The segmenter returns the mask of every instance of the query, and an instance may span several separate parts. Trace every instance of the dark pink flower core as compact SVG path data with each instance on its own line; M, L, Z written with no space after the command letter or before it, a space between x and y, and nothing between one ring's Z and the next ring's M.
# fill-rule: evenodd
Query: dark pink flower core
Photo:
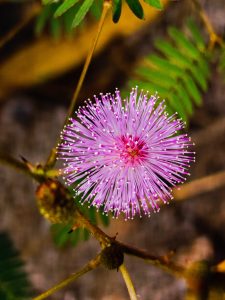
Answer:
M95 102L87 101L85 106L80 108L76 113L77 118L71 118L69 123L65 127L62 133L62 140L58 148L58 158L64 161L63 173L65 182L69 185L74 184L74 191L80 198L82 202L88 201L92 205L98 208L102 207L105 213L111 212L117 217L122 211L127 218L132 218L137 214L142 215L142 213L149 215L151 211L159 211L159 201L166 203L172 198L172 188L185 181L189 172L190 162L194 161L194 153L188 149L193 146L187 134L179 133L184 127L182 120L176 118L176 114L170 116L165 111L164 101L159 101L156 96L149 97L142 93L138 96L136 88L131 93L129 99L122 101L118 89L114 94L101 95L101 99L95 97Z
M148 154L148 149L147 145L144 141L137 137L132 137L132 135L128 135L130 136L122 136L120 139L120 143L118 143L117 148L120 154L120 156L123 160L124 161L124 165L134 166L141 163L142 162L147 158Z

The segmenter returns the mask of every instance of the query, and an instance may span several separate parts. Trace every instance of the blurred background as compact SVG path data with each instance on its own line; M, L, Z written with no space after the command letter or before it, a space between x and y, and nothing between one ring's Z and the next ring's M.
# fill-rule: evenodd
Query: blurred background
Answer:
M71 33L63 31L61 25L47 22L43 25L38 18L41 12L40 4L32 1L0 1L0 42L4 39L11 30L21 24L20 30L0 46L0 151L19 159L21 155L33 163L45 161L58 136L65 118L70 101L83 66L84 60L96 29L97 21L91 13L80 26ZM163 255L172 250L176 251L173 258L176 263L185 266L195 261L208 260L214 265L225 259L225 186L210 192L162 207L160 213L154 214L149 218L137 219L124 222L122 217L117 220L111 220L108 227L102 227L111 236L118 234L119 240L147 250L152 254ZM28 275L36 294L41 293L79 268L95 255L99 248L98 243L92 238L80 242L74 247L69 244L57 248L53 240L49 223L39 214L35 201L36 182L8 167L0 165L0 231L7 232L21 254ZM154 52L154 43L157 38L168 40L167 30L169 25L179 29L185 27L185 19L191 15L195 18L207 44L208 35L196 11L188 0L164 1L164 10L158 10L144 4L145 21L137 19L124 2L120 20L117 24L113 23L109 14L102 32L96 51L77 101L77 107L86 99L101 92L114 92L115 86L129 93L129 83L137 67L146 56ZM218 66L219 49L217 45L211 54L210 73L207 82L207 89L201 93L202 105L194 107L194 112L188 119L188 131L196 144L196 162L192 167L190 181L225 170L225 76ZM49 298L53 300L123 300L128 299L126 288L119 272L115 270L110 272L100 267ZM185 283L136 258L126 257L125 262L131 274L140 299L171 300L185 299ZM225 34L225 0L200 0L201 4L213 25L215 32L222 38Z

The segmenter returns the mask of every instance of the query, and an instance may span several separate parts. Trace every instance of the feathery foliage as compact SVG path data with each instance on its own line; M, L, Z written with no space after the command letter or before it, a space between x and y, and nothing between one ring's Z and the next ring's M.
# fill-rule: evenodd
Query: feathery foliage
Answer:
M207 90L209 74L209 66L206 47L204 40L197 26L192 19L186 23L185 31L181 31L174 27L169 27L168 30L169 39L168 41L161 39L156 40L155 45L158 52L147 56L145 60L137 68L134 73L133 79L128 82L129 87L138 86L142 89L147 90L154 94L157 91L161 97L166 99L167 108L169 113L179 112L177 113L186 121L192 116L195 105L200 106L202 102L202 93Z
M70 35L74 28L80 25L84 19L88 12L89 12L98 19L101 15L103 7L103 0L65 0L61 1L49 0L42 0L43 8L40 14L37 19L36 26L36 33L39 34L43 31L44 27L48 24L50 25L50 31L54 38L58 38L63 30ZM138 0L126 0L127 4L131 10L138 18L143 19L144 17L144 12L142 6ZM119 21L121 15L122 7L122 0L112 0L112 18L115 23ZM162 9L162 6L160 0L145 0L149 5L158 9Z
M22 300L29 299L31 295L31 287L26 274L23 269L23 263L19 256L19 253L15 249L11 241L6 233L0 233L0 300Z

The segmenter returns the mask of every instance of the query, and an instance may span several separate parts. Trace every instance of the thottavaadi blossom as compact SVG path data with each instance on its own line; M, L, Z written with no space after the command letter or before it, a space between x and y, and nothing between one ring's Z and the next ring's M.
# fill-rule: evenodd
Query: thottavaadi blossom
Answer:
M190 162L194 161L194 153L189 149L193 144L187 134L178 132L184 128L184 122L176 118L176 114L169 116L165 111L164 101L160 101L157 96L149 96L143 93L138 95L137 88L132 90L128 99L122 101L119 90L116 90L115 95L108 94L95 97L93 104L89 99L76 113L76 117L69 120L69 124L65 126L61 136L62 140L58 148L58 158L64 161L62 172L67 185L74 184L74 191L80 196L81 202L87 201L92 205L102 209L106 213L112 212L117 217L122 211L126 218L132 218L137 214L145 214L150 215L150 211L159 211L159 201L166 203L172 198L172 188L184 182L187 175Z

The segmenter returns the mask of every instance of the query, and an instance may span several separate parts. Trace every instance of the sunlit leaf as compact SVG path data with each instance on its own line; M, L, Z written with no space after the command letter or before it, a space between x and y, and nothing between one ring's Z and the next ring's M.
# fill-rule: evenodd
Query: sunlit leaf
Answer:
M163 7L160 0L144 0L145 2L149 4L149 5L158 9L162 9Z
M81 22L91 7L93 3L94 0L84 0L83 4L80 6L77 12L73 21L72 26L74 28L78 26Z

